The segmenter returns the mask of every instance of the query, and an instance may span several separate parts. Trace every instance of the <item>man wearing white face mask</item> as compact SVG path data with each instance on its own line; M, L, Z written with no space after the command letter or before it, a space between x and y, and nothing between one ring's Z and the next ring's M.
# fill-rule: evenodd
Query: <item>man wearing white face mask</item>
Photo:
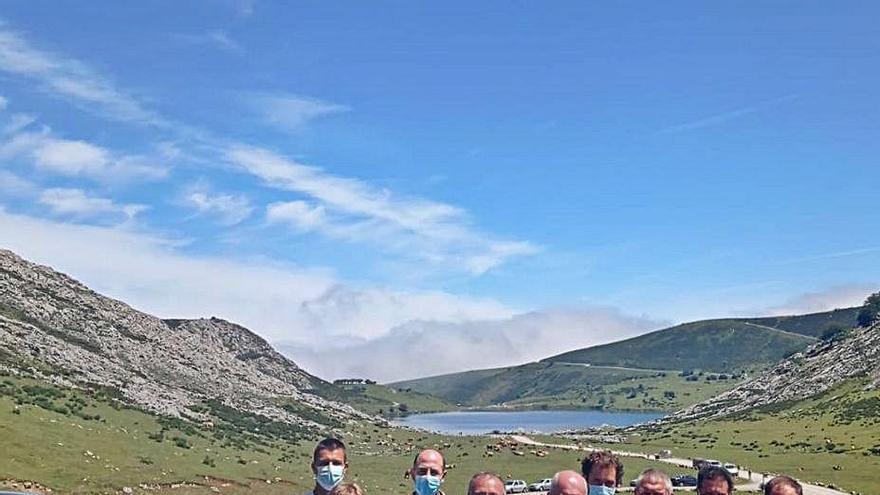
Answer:
M443 456L439 451L431 449L424 449L415 458L410 473L411 477L414 482L414 495L443 495L440 486L445 475L445 460Z
M609 451L598 451L592 453L583 459L581 469L584 477L588 483L588 495L614 495L617 487L621 484L624 475L623 466L618 456Z
M348 467L344 443L336 438L326 438L317 444L313 453L313 459L311 467L315 477L315 486L312 491L307 492L305 495L326 495L342 482L345 471Z

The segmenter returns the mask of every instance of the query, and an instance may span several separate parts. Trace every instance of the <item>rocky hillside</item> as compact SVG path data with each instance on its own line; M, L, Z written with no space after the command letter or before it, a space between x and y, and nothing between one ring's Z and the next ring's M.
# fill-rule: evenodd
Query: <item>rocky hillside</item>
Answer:
M876 389L880 384L880 322L871 327L855 329L839 339L817 342L803 351L783 360L763 373L718 396L687 408L668 418L672 421L721 417L755 408L796 401L820 394L851 378L868 378L868 387Z
M0 369L30 374L64 385L99 387L118 393L121 399L156 413L198 419L197 404L210 399L237 409L287 422L316 426L322 417L343 420L365 416L351 407L322 398L319 394L334 387L299 368L277 352L261 338L245 328L217 318L190 320L164 320L138 311L119 301L100 295L77 281L50 268L33 264L8 251L0 250Z

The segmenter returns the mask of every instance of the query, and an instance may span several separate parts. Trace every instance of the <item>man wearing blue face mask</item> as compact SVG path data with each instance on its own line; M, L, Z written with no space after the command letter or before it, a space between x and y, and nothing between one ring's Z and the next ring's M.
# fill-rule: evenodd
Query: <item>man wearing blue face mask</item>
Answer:
M311 467L315 477L315 487L304 495L326 495L342 482L345 471L348 467L344 443L336 438L326 438L317 444L313 453L313 459Z
M440 486L445 475L445 460L443 456L439 451L431 449L424 449L415 458L410 473L411 477L414 482L414 495L443 495Z
M581 468L584 477L588 483L588 495L614 495L616 489L621 483L624 475L623 466L618 456L609 451L598 451L592 453L583 460Z

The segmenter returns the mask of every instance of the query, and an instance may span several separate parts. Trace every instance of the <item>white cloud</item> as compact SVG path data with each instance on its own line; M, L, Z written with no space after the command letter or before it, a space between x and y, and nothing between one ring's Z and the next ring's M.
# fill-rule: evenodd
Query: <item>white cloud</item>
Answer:
M461 323L471 320L483 321L511 317L516 311L493 300L458 296L441 292L406 292L377 288L357 288L344 283L326 271L260 261L253 261L194 256L179 252L174 241L118 228L78 225L38 219L0 211L0 245L32 261L51 266L80 280L94 289L127 302L137 308L162 317L198 318L214 315L242 324L269 340L312 346L319 351L342 342L378 338L395 328L418 318ZM371 362L373 357L360 354L352 366Z
M103 181L145 180L150 181L163 179L168 176L169 170L149 157L114 153L104 148L82 140L71 140L54 137L49 129L45 127L39 131L20 131L21 124L28 125L33 121L21 120L15 127L18 132L5 134L6 139L0 142L0 159L8 159L16 156L27 155L31 157L36 168L43 171L66 176L81 176Z
M34 150L35 163L40 168L49 170L64 175L93 175L105 169L109 162L109 157L106 150L83 141L78 141L54 139L47 139L43 144Z
M248 105L268 124L282 130L295 132L300 130L311 121L321 117L347 112L351 109L347 106L326 102L318 99L286 94L271 94L259 93L246 96Z
M880 290L880 286L876 284L850 284L841 285L818 291L802 293L792 297L782 304L760 310L754 314L773 316L780 316L815 313L850 307L861 306L869 294Z
M42 192L39 198L39 202L49 207L54 215L68 216L79 218L101 217L109 215L116 217L121 216L128 220L147 209L146 205L128 204L118 204L109 199L89 195L81 189L63 188L51 188Z
M2 96L0 96L0 111L4 110L7 108L8 104L8 100L6 97Z
M195 209L201 214L209 215L218 218L221 224L229 226L238 224L250 217L253 209L247 197L241 195L217 193L212 193L206 186L197 184L184 192L184 202Z
M301 219L307 212L312 220L324 219L326 214L334 214L334 221L307 224L327 235L352 241L369 243L400 255L413 257L417 261L465 270L474 275L482 274L513 257L537 253L538 248L527 242L495 239L471 227L464 211L448 204L417 198L396 197L388 190L375 188L360 180L331 175L316 167L301 164L264 149L238 145L230 148L227 154L228 159L273 187L307 195L317 204L312 206L298 200L288 207L288 217ZM269 213L277 220L284 216L284 204L277 204ZM323 208L319 219L317 207Z
M326 221L325 209L321 206L313 206L304 201L292 201L288 202L279 202L271 204L267 207L267 219L271 222L285 222L290 224L304 232L315 230L325 225Z
M42 89L53 95L67 99L85 108L117 120L162 126L167 123L153 112L146 109L133 97L117 89L113 83L93 71L85 65L75 60L60 57L50 52L33 47L23 36L10 30L0 20L0 71L28 78L40 84Z
M662 322L625 315L612 308L590 308L586 309L561 309L526 313L489 321L468 320L456 322L417 320L406 323L377 338L370 340L342 340L333 348L280 343L279 348L308 370L326 378L365 377L387 382L466 370L491 368L527 363L566 351L623 339L663 326Z

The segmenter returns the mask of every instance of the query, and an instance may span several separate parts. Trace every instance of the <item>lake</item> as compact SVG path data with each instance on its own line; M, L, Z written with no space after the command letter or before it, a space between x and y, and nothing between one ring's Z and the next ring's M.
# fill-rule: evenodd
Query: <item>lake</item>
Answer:
M495 430L504 431L515 431L520 430L528 432L550 433L574 429L583 429L605 425L609 425L621 427L651 421L664 415L659 413L623 412L592 410L541 410L539 411L462 411L437 413L415 414L395 420L395 424L448 434L479 434L490 433Z

